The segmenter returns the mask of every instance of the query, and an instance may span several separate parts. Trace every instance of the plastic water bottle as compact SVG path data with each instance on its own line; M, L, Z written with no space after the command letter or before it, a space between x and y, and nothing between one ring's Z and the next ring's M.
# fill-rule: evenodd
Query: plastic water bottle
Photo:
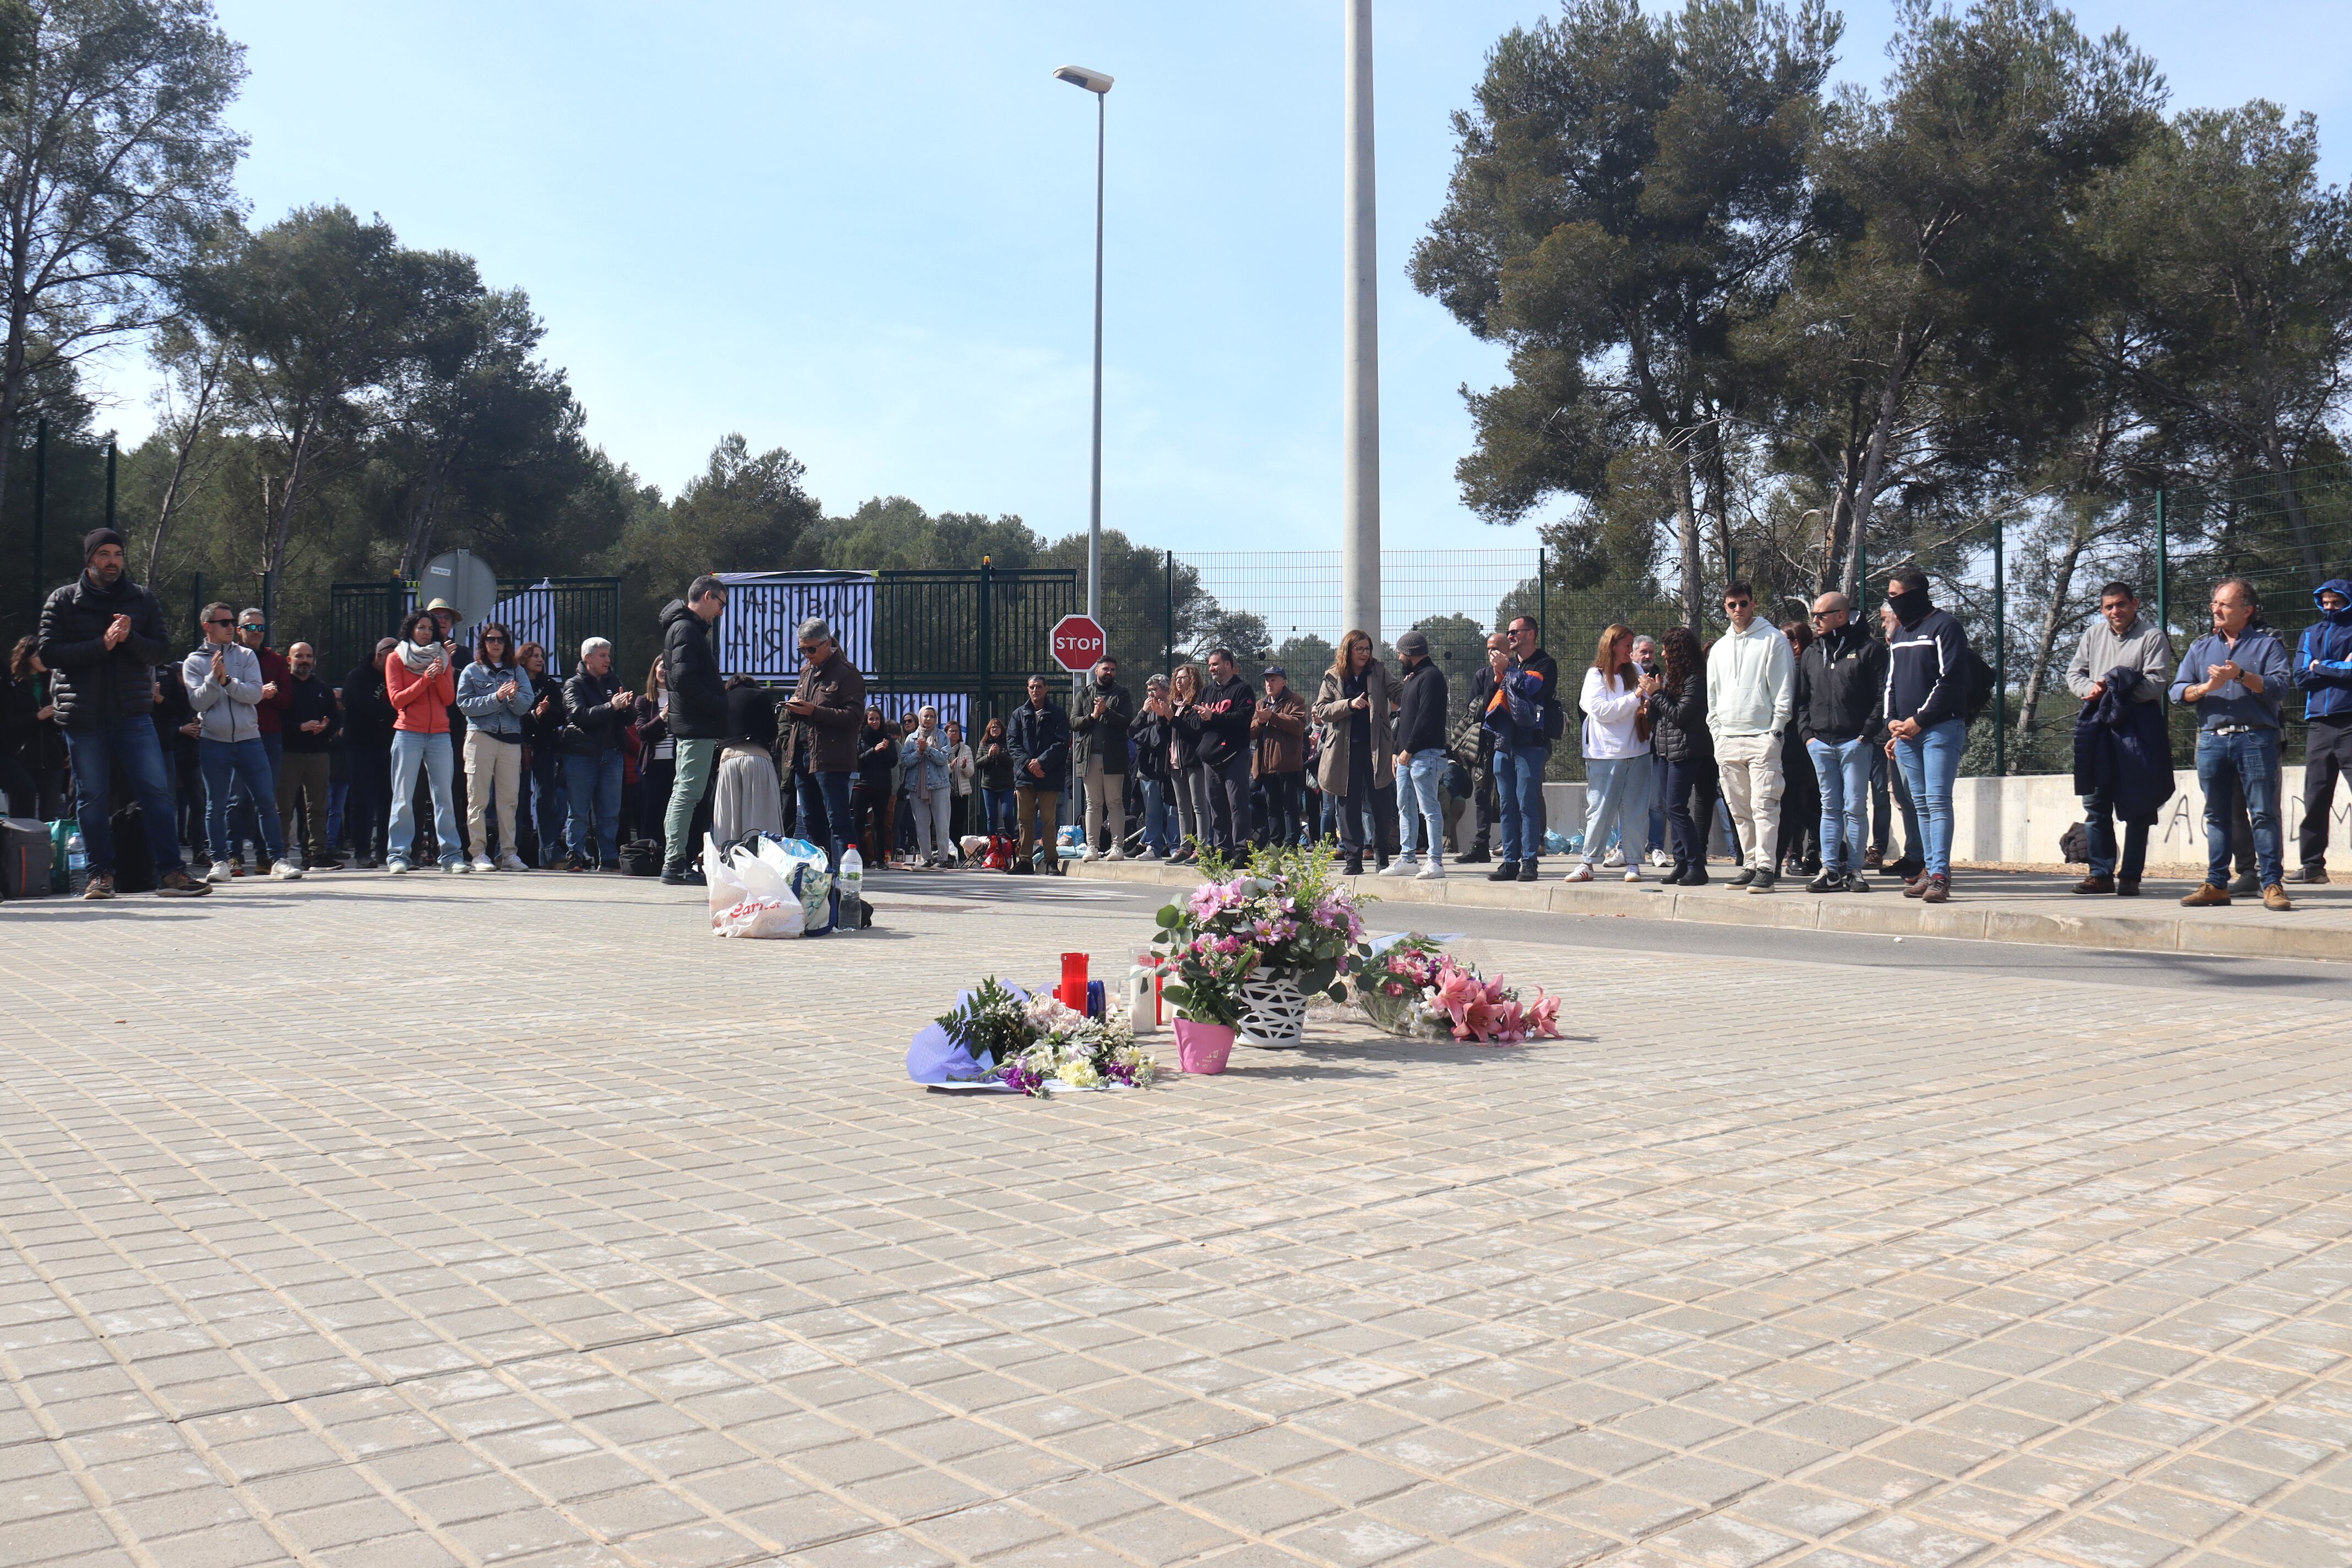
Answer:
M852 845L844 848L835 885L839 897L835 926L835 934L857 934L863 922L862 909L863 862L857 849Z
M78 829L68 837L66 847L69 892L79 892L87 885L87 853L85 840Z

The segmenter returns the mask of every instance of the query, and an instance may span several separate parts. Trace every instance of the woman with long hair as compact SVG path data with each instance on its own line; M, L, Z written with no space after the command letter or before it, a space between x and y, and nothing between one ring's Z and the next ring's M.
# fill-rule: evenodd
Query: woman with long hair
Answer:
M675 775L676 738L670 734L667 720L669 695L662 657L658 654L652 659L635 710L640 751L638 760L638 837L653 839L665 839L667 809Z
M1663 879L1669 886L1706 885L1707 842L1715 813L1717 781L1712 738L1706 722L1706 650L1687 626L1668 628L1661 639L1663 669L1649 704L1652 748L1664 764L1665 811L1675 862Z
M524 641L517 650L517 662L531 681L532 709L525 722L525 780L529 796L517 832L526 862L543 868L554 867L563 843L564 803L557 784L559 748L557 740L564 719L561 683L551 674L544 648L535 641Z
M1179 665L1173 673L1167 694L1149 710L1170 721L1170 781L1178 816L1179 846L1166 863L1185 866L1197 862L1201 847L1208 839L1210 824L1207 773L1196 755L1204 721L1196 709L1203 689L1200 668L1189 662Z
M1016 831L1017 805L1013 761L1008 745L1005 720L992 715L985 721L974 755L975 774L982 801L984 832L991 837L1013 836Z
M1629 846L1637 846L1647 814L1650 780L1651 722L1646 710L1661 681L1641 670L1633 659L1633 633L1629 626L1612 623L1600 634L1591 667L1585 672L1580 702L1584 714L1580 748L1586 763L1586 817L1580 862L1568 875L1567 881L1591 882L1612 827L1622 830ZM1625 857L1624 881L1641 881L1638 848Z
M477 632L473 659L457 679L457 705L468 723L464 744L469 841L473 847L473 871L521 871L529 868L517 852L516 820L521 788L523 747L533 699L532 682L516 660L513 637L505 625L488 621ZM500 855L492 860L486 822L494 813Z
M1338 802L1339 828L1346 875L1363 874L1367 811L1374 816L1373 847L1383 868L1386 863L1378 805L1381 792L1392 787L1394 764L1388 672L1373 654L1371 637L1362 629L1350 629L1342 637L1330 668L1323 674L1312 710L1326 731L1318 775L1321 789Z
M1783 785L1774 864L1790 878L1810 878L1821 869L1821 795L1819 779L1799 724L1792 720L1785 731L1782 743ZM1793 619L1780 626L1800 664L1816 636L1806 619Z
M891 797L898 768L898 737L879 705L869 705L858 738L857 764L851 796L852 842L857 845L867 866L877 870L888 867L891 846L889 838Z
M430 784L438 858L445 872L462 873L471 869L462 854L454 796L454 767L447 715L456 700L455 649L431 612L418 609L402 623L400 644L385 658L387 696L395 712L392 761L392 813L388 838L388 869L396 876L408 873L415 835L415 805L420 772Z
M711 817L711 835L723 850L753 834L783 832L782 795L773 753L778 737L777 699L750 676L739 673L726 680L725 696L729 738L721 746L708 796Z
M48 695L46 667L37 652L38 637L27 634L12 649L6 680L0 688L0 795L5 795L11 816L51 821L62 816L61 792L55 786L48 754L58 743L54 704Z

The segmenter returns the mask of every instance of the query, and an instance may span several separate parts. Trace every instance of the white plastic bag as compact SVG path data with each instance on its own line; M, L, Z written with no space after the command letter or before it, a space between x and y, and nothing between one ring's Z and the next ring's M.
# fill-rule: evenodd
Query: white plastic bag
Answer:
M708 889L708 906L715 930L722 912L741 902L745 896L743 881L727 865L710 837L706 834L706 847L702 861Z
M795 889L803 912L803 934L823 935L831 928L830 900L832 879L824 851L805 840L762 837L756 847L759 858L780 876L787 888Z
M789 870L782 870L751 846L738 846L729 858L730 870L740 881L746 900L790 902L798 908L798 897L792 886Z
M769 938L799 938L803 933L803 912L797 900L780 900L771 898L753 898L739 903L713 917L713 934L724 937Z

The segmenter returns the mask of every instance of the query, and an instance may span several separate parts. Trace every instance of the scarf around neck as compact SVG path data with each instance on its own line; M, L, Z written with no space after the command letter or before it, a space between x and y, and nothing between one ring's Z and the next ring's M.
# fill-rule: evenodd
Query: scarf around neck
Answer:
M424 674L436 660L445 659L446 656L438 644L419 646L404 640L395 650L395 654L412 673Z

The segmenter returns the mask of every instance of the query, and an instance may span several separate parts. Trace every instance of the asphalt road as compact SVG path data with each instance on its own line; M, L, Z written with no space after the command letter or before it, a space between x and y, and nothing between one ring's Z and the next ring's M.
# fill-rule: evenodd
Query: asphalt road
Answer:
M2352 964L2307 960L2263 960L1911 937L1891 937L1644 920L1622 916L1417 906L1426 922L1411 925L1376 904L1366 924L1375 932L1420 928L1436 935L1538 943L1687 963L1692 959L1770 962L1835 969L1991 974L2073 986L2293 992L2352 999ZM887 924L889 903L898 899L933 904L1080 906L1097 908L1147 932L1154 911L1169 900L1170 889L1146 884L977 875L869 874L867 884L880 923Z

